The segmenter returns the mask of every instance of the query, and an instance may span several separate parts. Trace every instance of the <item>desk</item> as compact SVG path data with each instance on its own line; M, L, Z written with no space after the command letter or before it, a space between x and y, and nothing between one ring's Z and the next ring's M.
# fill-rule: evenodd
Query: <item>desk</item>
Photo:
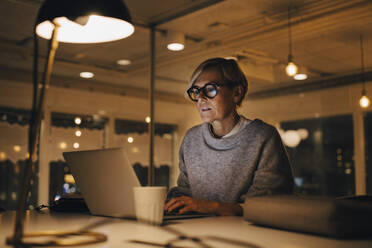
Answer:
M168 221L165 226L173 229L188 235L199 237L206 244L212 247L216 247L233 248L237 247L260 248L306 248L310 247L317 248L325 247L330 248L334 247L341 248L355 248L372 247L372 238L361 240L339 240L317 236L297 233L256 226L246 221L240 217L210 217L204 218L172 221ZM92 225L98 223L102 224L90 230L104 233L109 237L107 242L91 245L85 247L102 248L131 247L156 247L148 245L131 243L131 240L136 240L165 243L177 237L176 235L167 231L160 227L147 226L133 221L111 218L100 217L82 214L38 212L37 211L27 212L25 226L26 232L52 230L67 231L78 230L88 225ZM5 242L6 237L12 234L13 230L13 223L15 216L15 212L8 211L0 215L0 247L6 247ZM202 247L190 241L184 242L176 245L187 247ZM221 242L220 238L235 242Z

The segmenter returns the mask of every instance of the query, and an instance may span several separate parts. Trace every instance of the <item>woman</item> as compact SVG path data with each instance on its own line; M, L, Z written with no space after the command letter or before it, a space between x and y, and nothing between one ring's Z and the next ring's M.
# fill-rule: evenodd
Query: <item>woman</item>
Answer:
M234 59L213 58L205 61L194 72L190 81L190 87L187 92L190 98L195 104L204 123L190 129L184 137L180 150L180 174L178 180L178 186L170 190L165 208L167 212L176 211L180 214L187 212L209 213L219 215L242 215L242 207L238 204L243 202L245 197L272 194L288 194L293 192L293 181L291 169L286 152L284 148L279 135L275 128L257 119L250 120L238 114L237 109L241 104L247 92L247 80Z

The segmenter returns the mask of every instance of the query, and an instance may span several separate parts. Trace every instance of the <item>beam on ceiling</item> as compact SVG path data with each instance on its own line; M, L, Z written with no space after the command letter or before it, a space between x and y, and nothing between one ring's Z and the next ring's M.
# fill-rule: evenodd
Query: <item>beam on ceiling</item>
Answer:
M148 93L146 89L137 87L112 84L96 80L87 80L63 76L59 76L53 75L53 79L51 83L51 87L55 87L94 92L108 94L119 95L123 96L140 98L144 99L148 99ZM32 83L32 76L31 72L24 70L20 69L8 68L0 67L0 83L10 81L17 83ZM187 102L184 96L179 94L170 93L162 91L155 91L155 96L157 100L162 101L185 104Z
M268 98L285 95L300 93L319 90L349 85L354 84L361 84L363 79L362 73L356 73L350 74L340 76L340 75L311 81L298 84L290 83L286 84L286 86L282 86L277 88L271 88L248 93L247 99L254 100ZM364 73L364 81L372 81L372 70L371 70Z

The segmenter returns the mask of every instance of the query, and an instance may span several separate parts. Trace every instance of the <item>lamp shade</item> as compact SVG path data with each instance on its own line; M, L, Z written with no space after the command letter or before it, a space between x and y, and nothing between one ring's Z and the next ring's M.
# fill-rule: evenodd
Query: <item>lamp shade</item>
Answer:
M41 38L50 39L54 26L53 22L60 26L57 38L58 42L77 43L94 43L111 41L121 39L130 36L134 31L129 11L125 4L122 0L46 0L42 5L39 11L36 23L36 32Z

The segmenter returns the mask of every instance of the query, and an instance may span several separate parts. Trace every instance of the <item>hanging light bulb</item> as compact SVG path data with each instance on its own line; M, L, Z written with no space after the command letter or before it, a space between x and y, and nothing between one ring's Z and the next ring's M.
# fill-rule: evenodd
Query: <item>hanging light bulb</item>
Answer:
M298 68L293 62L289 61L288 65L286 67L286 71L287 75L291 77L296 75L298 70Z
M288 76L292 77L296 75L298 70L297 66L295 65L293 61L292 50L291 30L290 13L290 8L288 8L288 42L289 48L288 63L286 67L286 72Z
M359 101L359 103L362 108L366 108L370 105L370 101L368 97L364 95L363 94Z
M365 83L364 74L364 58L363 43L363 39L361 34L360 38L360 42L361 60L361 67L362 85L362 95L359 101L359 103L362 108L366 108L370 105L370 101L368 97L366 95Z

